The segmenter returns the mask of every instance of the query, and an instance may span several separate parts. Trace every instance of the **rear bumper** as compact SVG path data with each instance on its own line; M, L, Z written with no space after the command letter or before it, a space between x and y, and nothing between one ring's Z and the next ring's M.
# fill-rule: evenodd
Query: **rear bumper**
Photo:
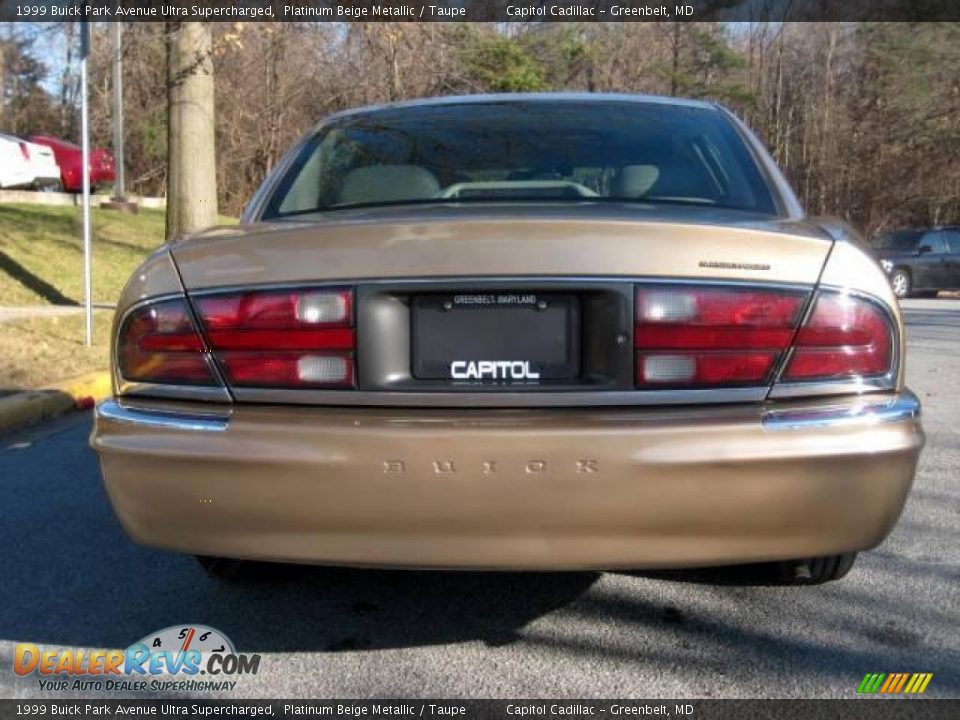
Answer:
M0 178L0 188L8 188L13 189L25 187L29 187L34 181L35 177L31 172L25 170L20 172L15 170Z
M198 405L133 406L107 401L98 408L92 445L100 455L106 489L119 519L132 539L153 546L200 554L299 562L383 566L522 569L677 567L797 558L866 549L882 541L900 515L924 441L916 397L908 392L857 398L702 408L567 410L453 410L236 407L227 414L197 410Z
M112 169L93 167L90 171L90 183L97 186L115 183L116 178L115 171Z

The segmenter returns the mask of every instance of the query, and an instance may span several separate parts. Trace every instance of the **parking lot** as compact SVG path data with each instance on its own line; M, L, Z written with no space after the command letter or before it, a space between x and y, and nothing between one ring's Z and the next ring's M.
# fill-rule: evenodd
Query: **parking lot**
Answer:
M530 574L428 573L289 568L257 581L226 583L207 578L191 558L137 547L126 539L108 507L93 453L87 448L90 420L80 413L20 434L0 438L0 697L43 697L35 678L18 678L11 671L15 643L27 641L57 647L123 648L157 629L181 623L203 623L224 631L241 651L263 653L260 674L240 679L232 697L788 697L851 697L866 672L933 672L929 697L960 697L960 328L960 299L906 300L908 382L923 401L928 444L903 518L888 541L862 556L846 580L820 587L789 589L749 585L749 578L716 573L610 573Z

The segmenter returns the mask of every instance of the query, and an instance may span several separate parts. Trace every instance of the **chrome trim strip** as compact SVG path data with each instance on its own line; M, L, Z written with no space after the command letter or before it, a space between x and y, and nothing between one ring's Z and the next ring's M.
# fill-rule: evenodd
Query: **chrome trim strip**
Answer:
M477 276L473 275L457 276L446 275L442 276L382 278L343 278L315 281L307 280L276 283L229 285L186 290L189 299L231 292L250 292L304 288L351 287L388 285L421 286L434 288L455 287L473 283L484 284L513 283L528 286L548 287L561 284L578 283L674 284L743 287L756 287L766 289L779 289L809 293L817 283L786 282L759 278L712 278L634 275L630 276L608 275L497 275Z
M593 407L709 404L762 402L769 388L765 385L758 387L695 390L619 391L615 390L569 391L486 392L404 391L301 390L244 388L236 387L232 391L238 402L339 406L502 408L543 407Z
M828 395L859 395L876 392L894 390L895 382L890 375L880 377L870 378L860 378L856 380L847 380L783 383L774 385L769 395L769 399L781 399L801 397L812 397Z
M226 387L179 385L128 381L119 376L118 370L117 389L118 395L129 396L137 396L192 400L229 403L232 399Z
M96 407L96 418L116 422L146 427L190 431L213 432L222 432L228 428L231 411L227 409L219 412L182 411L170 409L142 408L126 404L121 404L109 398Z
M904 422L920 418L921 406L917 397L909 389L884 403L862 397L858 402L841 405L768 410L763 413L762 424L764 429L772 431L816 429L856 426L867 426L885 423Z

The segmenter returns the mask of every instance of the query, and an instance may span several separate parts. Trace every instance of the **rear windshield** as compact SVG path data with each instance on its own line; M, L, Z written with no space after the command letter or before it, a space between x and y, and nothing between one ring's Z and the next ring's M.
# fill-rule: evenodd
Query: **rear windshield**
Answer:
M918 241L922 235L922 231L900 231L881 235L875 238L872 243L875 249L879 250L898 251L910 251L915 249Z
M461 103L392 108L345 116L327 125L306 144L269 202L265 218L351 208L424 203L545 202L596 202L607 201L689 205L777 214L771 192L745 144L728 119L715 109L637 102L529 101Z

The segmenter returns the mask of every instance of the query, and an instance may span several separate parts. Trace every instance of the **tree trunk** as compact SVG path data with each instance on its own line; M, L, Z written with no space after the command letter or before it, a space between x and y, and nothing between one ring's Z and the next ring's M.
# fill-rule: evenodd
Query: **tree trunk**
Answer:
M4 41L0 38L0 127L7 126L5 110L6 86L6 63L7 47Z
M169 240L179 234L194 232L217 223L217 195L215 159L214 84L212 61L212 38L210 25L198 22L174 23L167 24L168 106L168 163L167 186L166 235Z
M670 95L675 98L678 94L678 80L680 53L680 25L678 21L673 23L672 45L671 50L672 54L671 61L671 80Z

